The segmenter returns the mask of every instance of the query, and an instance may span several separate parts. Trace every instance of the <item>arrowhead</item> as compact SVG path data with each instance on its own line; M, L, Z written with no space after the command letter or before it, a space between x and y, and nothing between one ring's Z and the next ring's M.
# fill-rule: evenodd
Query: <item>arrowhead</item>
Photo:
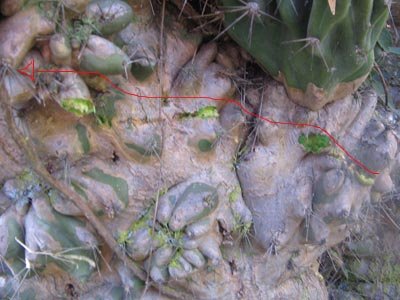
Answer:
M28 77L29 78L34 82L35 80L35 71L34 69L35 63L33 58L24 68L20 69L18 69L18 72L23 75Z

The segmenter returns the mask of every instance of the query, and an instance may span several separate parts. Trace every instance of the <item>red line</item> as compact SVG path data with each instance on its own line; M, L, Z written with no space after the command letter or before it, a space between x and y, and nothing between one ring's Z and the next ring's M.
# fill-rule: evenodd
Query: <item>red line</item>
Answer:
M271 124L278 125L288 125L298 127L309 127L317 129L321 131L329 137L331 141L349 157L352 161L363 169L368 173L376 175L381 174L378 172L370 169L352 155L330 134L326 129L316 125L305 123L286 122L278 121L274 121L258 114L250 111L246 108L239 102L233 99L227 98L217 98L205 96L149 96L136 94L125 90L119 87L115 84L105 75L101 73L97 72L82 71L68 70L47 70L38 70L35 72L44 73L74 73L84 75L95 75L100 77L107 81L113 88L125 94L133 96L140 98L151 99L206 99L214 101L218 101L232 103L237 106L246 114L262 120Z

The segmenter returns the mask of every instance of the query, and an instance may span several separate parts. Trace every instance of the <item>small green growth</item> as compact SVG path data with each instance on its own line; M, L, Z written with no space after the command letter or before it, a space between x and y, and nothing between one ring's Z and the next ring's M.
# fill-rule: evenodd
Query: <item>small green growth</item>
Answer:
M217 110L216 106L206 106L200 109L195 113L195 117L197 117L203 119L215 118L219 116L218 110Z
M66 33L67 37L71 40L76 40L80 45L84 45L87 41L92 33L95 33L101 35L98 29L96 24L97 24L96 20L93 18L85 17L85 16L81 18L76 20L75 19L73 25L68 27L66 31Z
M299 143L303 146L305 151L308 153L318 154L320 153L328 147L330 146L330 142L329 137L323 134L318 134L310 133L312 134L304 135L306 134L301 134L298 140Z
M183 230L179 230L172 233L172 239L171 239L173 244L177 249L181 249L182 245L182 240L184 236L184 234Z
M252 226L252 222L243 222L240 215L236 213L233 214L234 219L234 223L233 232L237 234L241 237L247 237L250 232L251 226Z
M130 228L128 229L133 232L134 232L146 227L148 227L148 220L150 220L146 218L142 218L137 221L131 224Z
M361 184L365 186L372 186L374 184L375 180L375 178L366 174L362 171L359 172L355 171L355 173L356 177Z
M20 173L17 177L18 180L22 183L27 186L34 186L39 184L40 183L39 180L35 174L30 170L24 170L24 171Z
M151 219L152 206L145 212L146 213L139 218L139 219L132 223L130 227L129 226L129 231L131 231L133 232L146 227L149 227L149 222Z
M183 243L184 231L183 230L173 231L168 228L168 226L161 226L155 235L155 239L160 242L160 246L167 244L168 244L175 248L178 252L181 248L182 250Z
M164 187L159 189L157 193L156 197L158 197L158 198L164 195L168 192L168 187L166 186Z
M88 137L87 130L85 126L79 123L75 126L78 136L78 138L81 144L82 149L85 155L86 154L90 152L90 150L91 146Z
M131 231L129 230L125 230L120 232L119 233L117 239L118 244L122 246L126 246L130 241L129 240L131 235Z
M218 111L216 106L206 106L201 108L197 111L192 113L188 113L188 112L180 114L180 116L182 119L187 118L199 118L204 119L217 118L219 115Z
M248 150L248 146L246 145L239 145L236 150L231 160L232 166L231 165L232 171L235 171L237 168L240 162L242 157Z
M234 203L235 203L241 194L242 193L241 188L240 186L236 186L229 194L229 203L233 204Z
M181 269L183 268L182 264L179 262L179 258L183 255L182 254L181 250L178 250L171 260L169 264L169 266L170 268Z
M155 232L155 238L158 243L160 247L162 247L167 244L169 240L169 235L168 237L167 233L162 230Z
M61 105L65 110L74 114L79 117L90 114L91 113L95 113L95 107L93 103L90 99L78 98L68 98L63 100L62 99Z
M210 152L213 148L213 143L210 141L206 139L202 139L198 141L198 149L202 152Z

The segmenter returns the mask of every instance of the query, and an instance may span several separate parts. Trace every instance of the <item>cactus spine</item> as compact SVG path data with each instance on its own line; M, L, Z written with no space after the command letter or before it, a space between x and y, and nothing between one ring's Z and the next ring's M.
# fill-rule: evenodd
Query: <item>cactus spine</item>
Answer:
M322 108L326 103L342 98L351 93L362 83L370 71L374 61L374 47L387 19L389 10L385 0L355 0L337 1L335 14L332 13L327 0L306 1L302 0L222 0L222 5L225 9L225 25L231 37L249 52L261 66L273 76L284 84L291 99L299 104L314 110Z

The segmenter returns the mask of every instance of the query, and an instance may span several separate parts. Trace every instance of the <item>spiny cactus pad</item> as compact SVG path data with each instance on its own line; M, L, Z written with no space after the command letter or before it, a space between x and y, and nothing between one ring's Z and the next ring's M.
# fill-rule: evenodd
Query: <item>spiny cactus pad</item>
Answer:
M262 67L278 80L284 83L291 99L299 104L317 111L327 103L344 97L354 91L364 80L368 74L374 62L374 47L388 16L388 6L385 0L362 0L340 1L336 2L336 11L333 16L327 0L306 1L300 0L222 0L222 5L225 9L225 25L231 37L250 53Z

